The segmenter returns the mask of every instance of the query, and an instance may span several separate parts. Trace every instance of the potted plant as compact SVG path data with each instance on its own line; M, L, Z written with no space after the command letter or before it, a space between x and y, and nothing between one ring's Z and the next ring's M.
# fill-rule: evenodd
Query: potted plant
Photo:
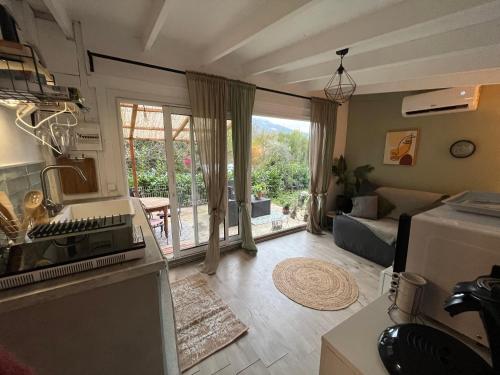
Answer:
M260 200L263 196L265 193L265 185L261 183L258 183L253 186L253 190L254 194L256 200Z
M298 205L301 209L304 205L305 204L307 204L309 197L309 192L307 191L302 191L299 193L298 200Z
M290 203L285 203L283 207L282 206L282 211L283 215L288 215L290 212Z
M352 197L358 193L362 181L367 179L367 175L375 168L368 164L357 167L353 171L349 171L345 158L341 155L339 158L335 158L332 168L332 172L337 179L336 184L343 186L343 193L336 196L336 208L343 212L350 212L352 208Z

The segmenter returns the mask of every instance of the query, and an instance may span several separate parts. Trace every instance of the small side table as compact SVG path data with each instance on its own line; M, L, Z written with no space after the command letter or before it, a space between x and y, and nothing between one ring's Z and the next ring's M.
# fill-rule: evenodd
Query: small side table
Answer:
M267 198L263 198L259 199L252 199L251 202L251 218L256 218L261 216L270 215L271 213L271 199Z
M327 219L327 227L330 229L334 228L333 227L333 222L337 214L337 212L335 211L328 211L326 215Z

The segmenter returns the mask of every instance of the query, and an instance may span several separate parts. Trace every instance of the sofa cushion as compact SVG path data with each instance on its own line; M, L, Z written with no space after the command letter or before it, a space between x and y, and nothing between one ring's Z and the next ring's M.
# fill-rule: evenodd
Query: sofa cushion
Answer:
M385 217L392 211L397 207L391 202L387 199L380 195L377 195L378 199L378 218L383 218Z
M388 187L380 187L375 192L380 196L388 200L396 206L386 217L398 220L401 214L410 212L421 209L434 203L443 197L443 194L415 190L403 189Z
M369 196L377 195L379 198L377 204L378 208L376 209L378 210L377 214L378 218L382 218L389 214L395 207L390 201L381 196L376 194L375 192L380 186L366 179L363 179L360 184L358 192L358 196L366 196L371 195Z
M374 195L372 196L365 196L355 197L352 199L353 207L350 214L352 216L371 219L378 219L378 197Z

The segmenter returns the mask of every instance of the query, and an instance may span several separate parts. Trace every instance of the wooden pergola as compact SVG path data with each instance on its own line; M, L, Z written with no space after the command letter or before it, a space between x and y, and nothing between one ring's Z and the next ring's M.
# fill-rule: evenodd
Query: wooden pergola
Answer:
M161 107L125 103L121 103L120 106L124 139L128 140L131 162L134 191L137 196L138 192L138 184L135 153L135 140L145 140L163 142L165 139L165 131L163 119L163 112ZM171 119L172 123L173 140L190 143L189 126L190 117L183 115L172 115Z
M163 112L162 107L158 106L141 105L129 103L121 103L120 108L122 121L123 135L124 139L128 141L130 154L134 191L137 196L138 192L138 184L134 143L137 140L145 140L163 142L165 141L165 129L163 119ZM172 127L172 137L173 141L190 143L190 116L173 114L171 117ZM227 121L227 128L231 128L231 121Z

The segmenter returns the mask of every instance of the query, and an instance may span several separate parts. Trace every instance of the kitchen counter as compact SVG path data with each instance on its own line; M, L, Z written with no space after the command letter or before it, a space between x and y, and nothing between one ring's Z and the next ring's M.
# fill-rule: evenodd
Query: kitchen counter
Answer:
M361 310L322 336L320 368L320 375L358 375L362 374L377 375L387 375L388 373L379 355L378 348L378 339L382 331L388 327L395 325L387 313L390 302L386 293ZM426 320L426 324L442 330L464 342L490 363L489 350L479 346L466 337L461 335L434 321ZM394 316L399 323L403 323L404 319L395 312Z
M179 375L173 307L168 276L168 269L138 199L133 199L134 214L133 223L142 227L146 248L143 258L0 292L0 347L15 355L18 360L34 369L37 375L55 375L118 374L122 375L149 374Z
M0 314L6 312L58 298L111 284L165 269L166 269L166 263L151 231L139 201L137 198L132 198L135 214L133 220L134 225L139 225L142 227L144 238L146 245L144 258L128 261L123 263L93 270L70 275L63 277L3 291L0 292Z

